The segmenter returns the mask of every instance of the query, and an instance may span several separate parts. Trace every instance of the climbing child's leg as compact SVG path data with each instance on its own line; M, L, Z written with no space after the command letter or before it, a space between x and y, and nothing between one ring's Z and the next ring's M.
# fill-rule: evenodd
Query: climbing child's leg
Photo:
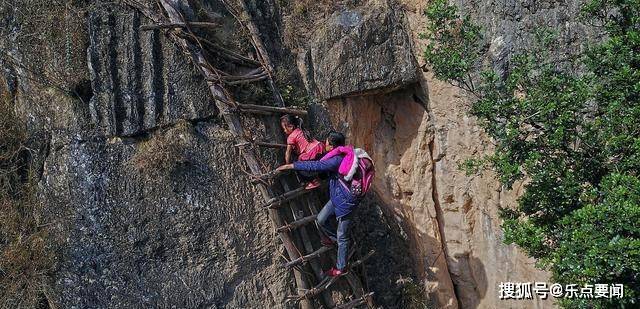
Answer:
M351 240L350 230L350 226L352 221L353 212L338 219L337 238L338 245L338 249L336 267L339 270L343 270L347 267L348 252Z
M333 239L336 239L336 233L332 230L330 222L330 218L335 218L334 207L331 201L329 200L322 209L318 215L316 219L317 224L321 231L327 236Z
M320 186L320 182L318 178L318 174L317 172L297 171L298 175L301 181L305 182L307 183L305 187L307 189L312 189L316 188Z

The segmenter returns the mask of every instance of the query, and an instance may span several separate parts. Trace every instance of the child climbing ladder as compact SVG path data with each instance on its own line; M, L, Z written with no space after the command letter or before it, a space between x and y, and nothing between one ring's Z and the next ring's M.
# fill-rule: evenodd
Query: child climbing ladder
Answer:
M292 153L297 154L299 161L317 160L321 158L325 147L323 143L311 138L308 132L302 128L303 120L298 116L287 114L280 117L280 124L284 132L287 136L287 146L285 154L285 163L287 164L292 163ZM302 180L308 182L305 188L308 189L313 189L321 185L320 183L317 172L299 171L299 175Z
M292 237L295 230L312 221L307 218L297 219L296 211L291 211L295 221L287 223L277 207L267 207L269 216L274 223L279 236L290 260L295 263L286 263L292 267L298 293L293 299L304 309L309 309L317 307L352 308L366 303L371 304L371 293L365 293L360 280L350 272L322 279L318 278L319 283L312 287L314 275L302 270L306 263L314 264L317 257L324 247L315 251L307 250L307 255L303 255L296 245L296 239L305 239L304 229L297 231L296 238ZM201 72L207 81L209 89L222 116L227 123L229 130L243 147L241 152L253 175L263 175L262 164L258 160L253 147L254 143L247 138L238 113L256 113L260 115L271 115L275 113L294 113L303 114L307 112L280 107L241 104L233 100L224 86L228 83L219 77L223 75L247 82L253 81L251 79L223 72L211 64L206 58L200 38L188 27L168 28L164 30L168 35L191 59L196 68ZM156 13L153 9L134 0L125 0L125 2L138 9L157 24L189 25L187 20L194 19L195 15L188 2L173 0L158 0L169 18ZM245 65L257 65L268 76L267 80L275 95L277 93L270 75L273 70L263 50L259 36L255 35L255 27L249 20L253 43L256 48L258 61L250 59L231 51L224 55L231 61L238 61ZM346 303L336 305L329 293L322 293L342 276L346 277L352 292L351 300ZM291 194L297 190L288 191L279 196L275 196L272 188L264 183L258 183L257 187L268 205L274 201L287 202L292 207L300 202L293 200L302 195ZM374 252L371 252L358 261L354 262L352 266L359 265ZM321 299L314 297L323 295Z
M345 147L345 135L336 131L329 133L325 143L328 154L320 160L314 161L298 161L280 166L277 170L284 170L293 169L298 171L315 172L327 172L329 180L329 191L330 199L321 210L317 217L317 223L324 234L321 238L324 246L333 246L333 242L337 240L338 248L336 265L324 273L331 277L335 277L346 273L349 248L351 241L351 227L354 220L354 211L366 193L374 173L371 158L363 151L356 152L352 147ZM337 222L337 230L332 229L332 221ZM357 157L354 153L360 153ZM354 178L355 174L359 176Z

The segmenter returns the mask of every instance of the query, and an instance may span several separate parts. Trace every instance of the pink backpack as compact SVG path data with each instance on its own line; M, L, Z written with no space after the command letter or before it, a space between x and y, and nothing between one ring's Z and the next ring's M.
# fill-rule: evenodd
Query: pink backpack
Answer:
M359 198L364 197L370 188L374 178L375 174L375 169L373 163L370 159L366 158L359 158L358 161L358 166L356 172L353 177L351 181L347 182L341 178L341 183L355 196Z

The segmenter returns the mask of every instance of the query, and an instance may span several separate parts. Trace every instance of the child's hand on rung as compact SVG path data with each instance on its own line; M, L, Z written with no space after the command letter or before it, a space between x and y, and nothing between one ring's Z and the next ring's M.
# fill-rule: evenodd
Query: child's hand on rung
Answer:
M282 165L275 169L278 171L282 171L286 170L293 169L293 164L284 164L286 165Z

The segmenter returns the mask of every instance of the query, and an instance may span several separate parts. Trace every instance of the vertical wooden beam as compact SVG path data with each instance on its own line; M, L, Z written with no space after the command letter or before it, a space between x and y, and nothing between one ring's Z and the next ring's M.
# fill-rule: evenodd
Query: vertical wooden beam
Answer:
M174 40L190 55L194 63L208 81L209 90L214 98L216 106L227 123L230 131L240 143L247 142L244 138L244 132L238 116L230 112L230 107L224 102L232 102L222 87L209 79L213 78L215 74L206 60L201 50L188 42L185 39L174 36ZM189 6L188 2L176 0L159 0L162 6L168 14L169 18L172 23L185 23L183 15L188 13L183 10L179 12L177 8ZM253 150L249 148L242 151L242 154L251 172L258 175L264 173L260 166ZM293 242L289 233L278 233L290 259L296 259L300 257L298 251ZM308 289L309 285L300 271L294 269L294 276L298 287L302 289ZM269 216L276 226L283 226L283 221L276 209L269 209ZM258 188L266 202L274 195L270 189L262 184L258 184ZM306 309L313 309L312 301L307 300L301 303L301 308Z

